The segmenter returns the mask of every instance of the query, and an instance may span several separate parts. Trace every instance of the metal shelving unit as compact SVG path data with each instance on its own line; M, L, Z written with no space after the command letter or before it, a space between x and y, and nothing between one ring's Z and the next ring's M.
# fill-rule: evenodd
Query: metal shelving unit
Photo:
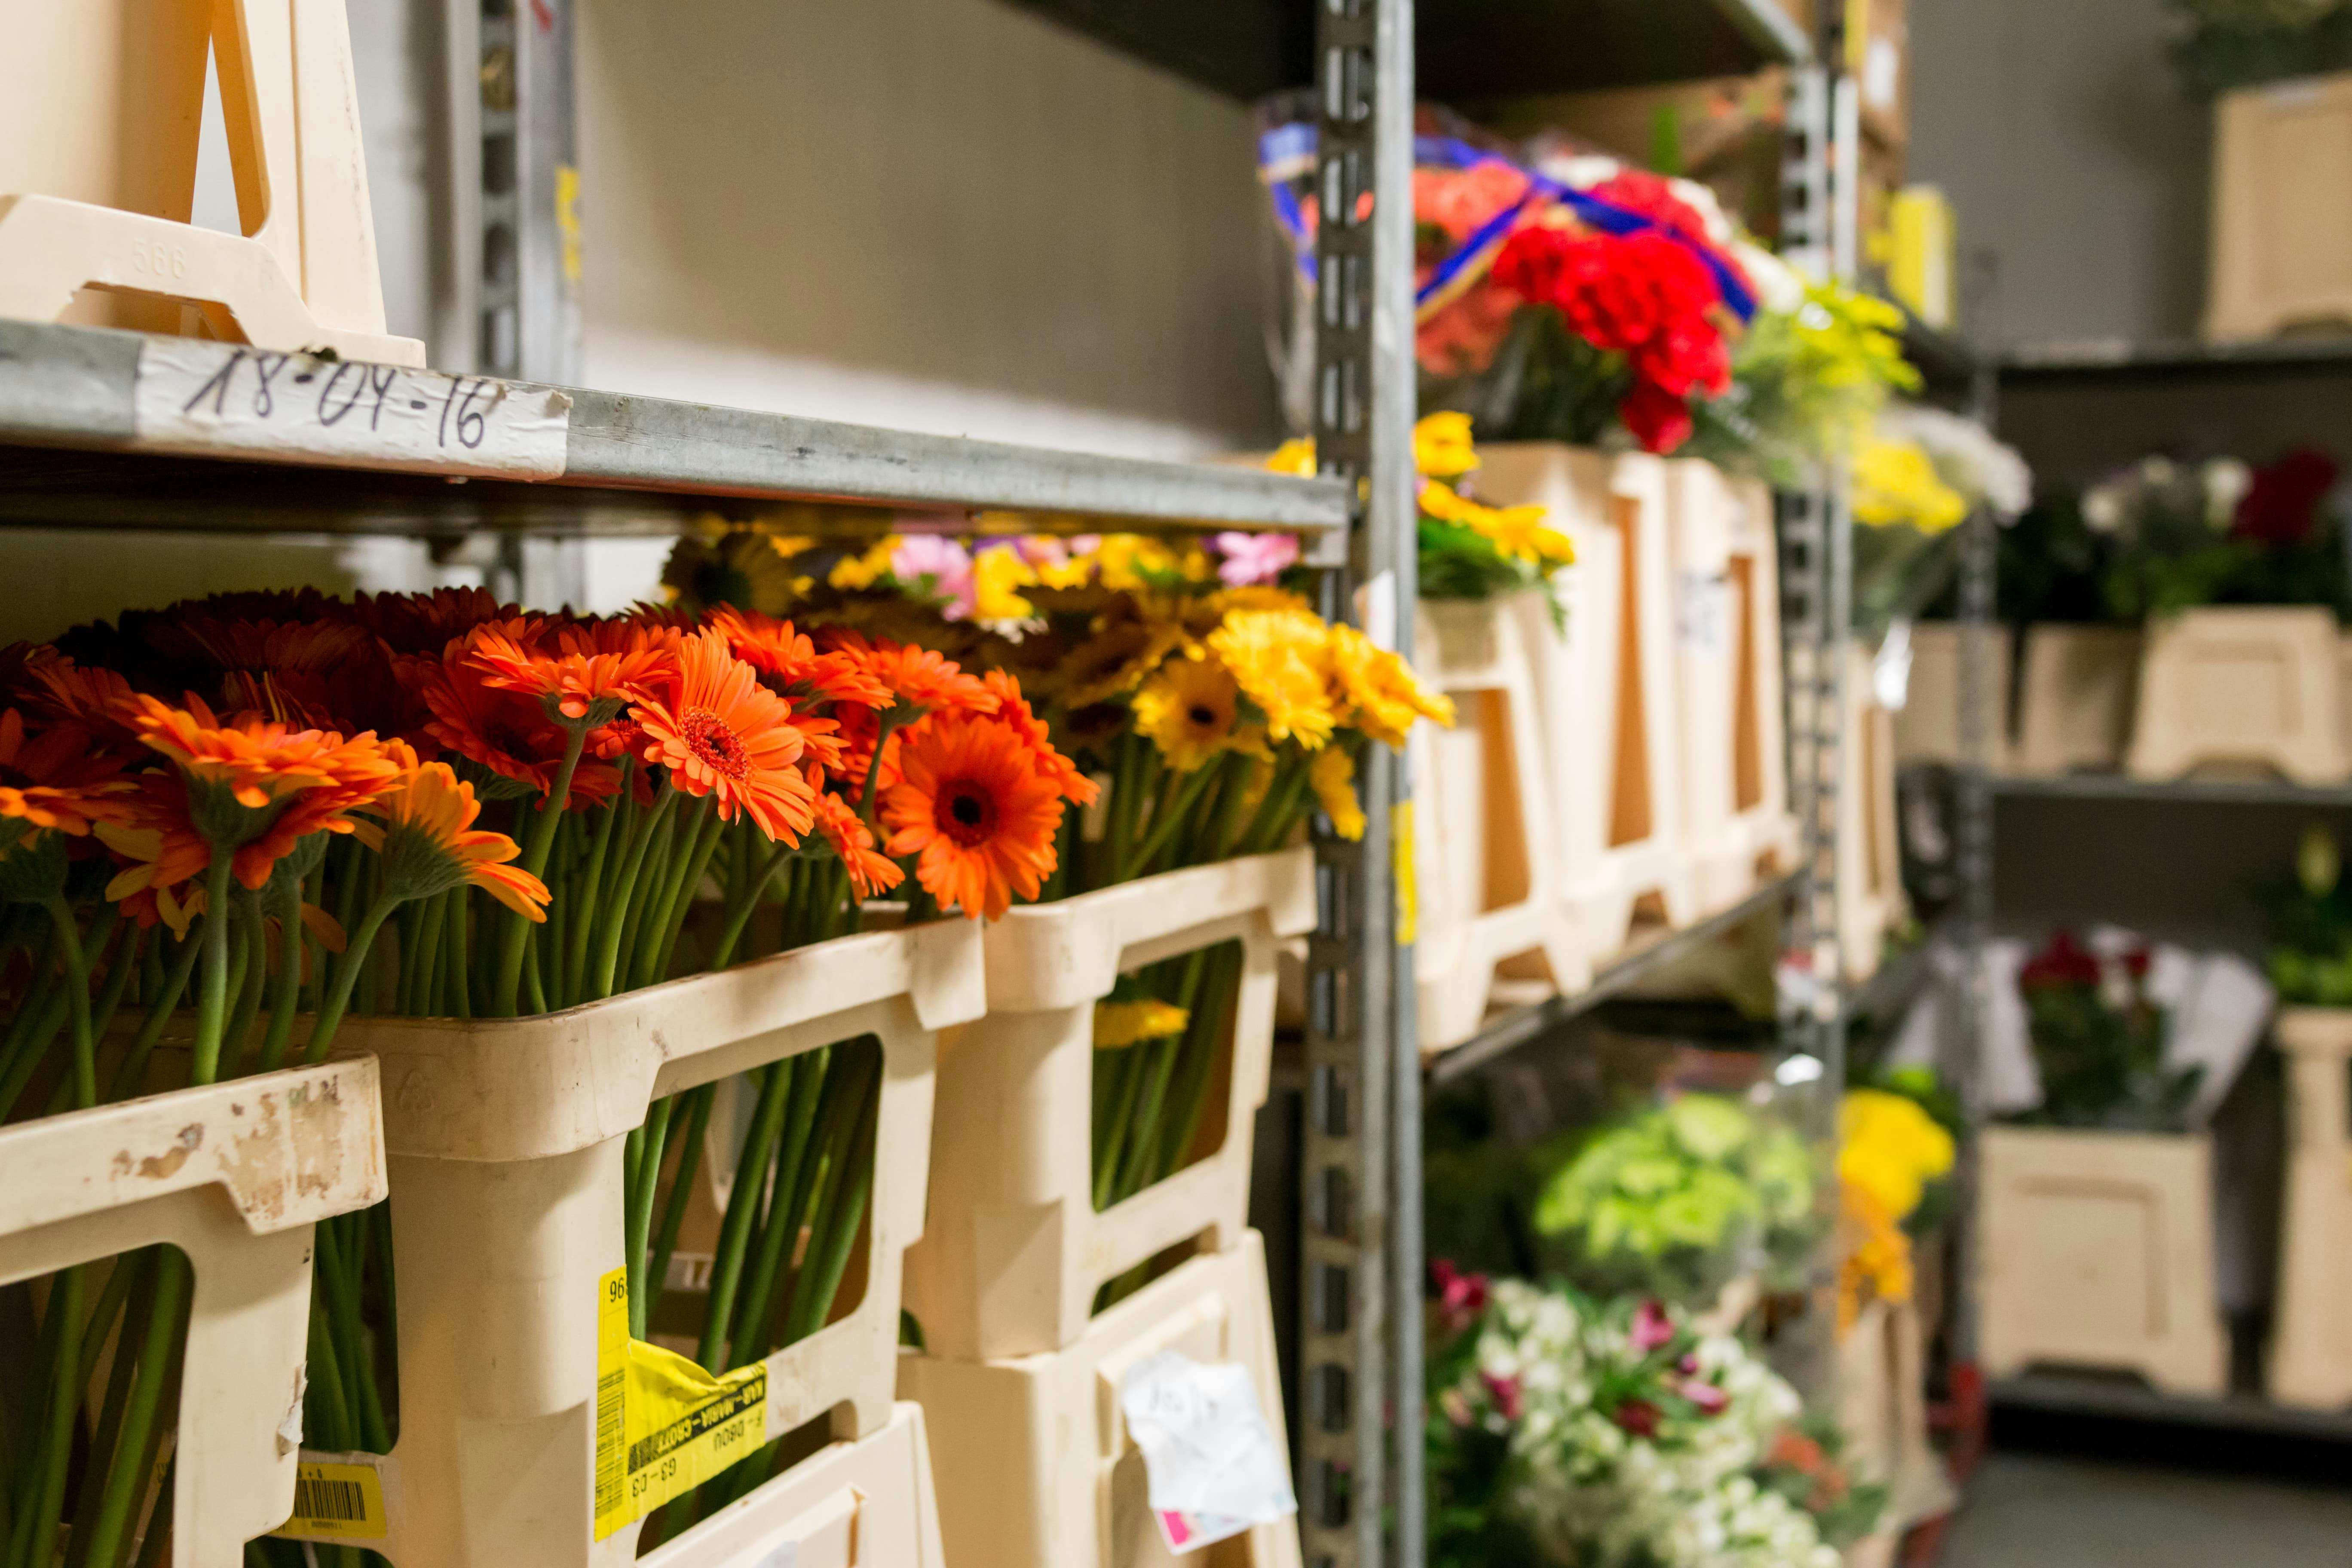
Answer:
M2004 378L2021 382L2214 378L2352 374L2352 335L2327 335L2240 343L2207 343L2191 340L2140 342L2116 339L2066 341L2013 346L2001 355L2000 373Z
M2078 773L2044 776L2003 775L1990 779L1987 786L1995 797L2014 797L2255 805L2286 805L2352 808L2352 786L2303 786L2282 781L2238 781L2210 779L2146 781L2117 774Z
M2162 1394L2127 1380L2058 1373L2032 1373L1990 1383L1987 1388L1992 1402L2039 1413L2170 1423L2233 1432L2305 1437L2337 1443L2352 1443L2352 1412L2316 1410L2276 1404L2250 1394L2213 1397Z

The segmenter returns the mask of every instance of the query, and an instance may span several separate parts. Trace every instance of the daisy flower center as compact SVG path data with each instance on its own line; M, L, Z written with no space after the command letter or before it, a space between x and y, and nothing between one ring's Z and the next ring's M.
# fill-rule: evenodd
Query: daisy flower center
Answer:
M1207 704L1196 702L1189 708L1187 716L1194 726L1202 730L1211 730L1219 726L1220 715Z
M683 736L696 755L714 771L738 782L747 777L751 771L749 757L740 737L721 718L708 710L693 709L683 714L680 726Z
M992 793L968 780L950 783L940 791L939 821L941 831L953 841L967 847L979 844L992 836L996 826L996 804Z

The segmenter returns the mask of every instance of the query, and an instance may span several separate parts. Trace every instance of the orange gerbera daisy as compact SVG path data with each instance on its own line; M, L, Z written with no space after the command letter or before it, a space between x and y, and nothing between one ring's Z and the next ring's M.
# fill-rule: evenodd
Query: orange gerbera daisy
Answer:
M572 739L564 727L551 717L538 698L492 685L488 672L469 657L478 631L447 644L437 658L404 658L400 667L401 679L416 691L431 715L424 726L425 733L442 746L521 788L490 789L491 796L550 794ZM573 773L566 806L574 810L609 796L617 786L617 771L599 762L582 762ZM534 636L532 622L499 622L498 631L525 647Z
M723 605L710 612L709 625L725 634L735 655L761 672L762 683L784 698L856 702L877 708L890 707L896 700L894 689L871 671L858 656L843 652L818 652L811 637L797 631L793 623L755 611Z
M757 670L730 653L725 634L711 628L684 639L679 653L680 678L669 700L640 702L635 711L645 735L643 758L668 768L671 783L689 795L714 798L721 821L732 821L739 811L749 815L769 838L795 844L812 828L814 791L798 766L804 742L791 721L791 705L760 685Z
M847 868L852 890L858 899L867 899L897 887L904 880L904 870L877 848L874 834L843 798L820 789L815 796L815 824Z
M426 594L358 594L349 612L350 618L374 634L395 655L439 655L451 640L487 622L512 621L524 614L519 605L502 605L484 588L444 587Z
M247 713L223 722L197 698L181 710L143 695L134 698L133 726L145 742L176 764L172 774L147 775L131 817L134 826L156 827L170 844L180 834L194 834L207 866L215 852L233 852L236 875L248 889L261 889L277 859L314 831L351 832L349 812L374 799L399 771L373 733L348 740L330 731L298 730Z
M124 796L136 786L120 776L123 760L99 752L83 725L64 721L30 735L18 709L0 710L0 818L17 826L0 829L0 839L12 844L27 830L55 829L73 837L85 837L100 822L119 820L130 814Z
M990 670L983 679L998 700L997 719L1030 747L1038 773L1052 781L1065 798L1081 806L1092 805L1100 795L1100 786L1079 771L1075 762L1056 750L1048 727L1036 718L1023 694L1018 680L1003 670Z
M395 783L371 809L383 819L381 826L364 821L356 828L359 837L383 857L384 896L395 900L428 898L469 882L532 921L543 921L551 895L539 878L511 864L521 848L507 835L471 828L481 809L471 787L443 762L420 763L412 749L396 741L387 747L399 768Z
M508 624L476 627L463 641L461 657L482 675L488 685L537 699L549 720L565 728L594 729L607 723L629 702L644 697L675 672L677 633L627 626L611 649L602 647L594 629L569 625L556 629L552 640L519 637Z
M986 713L994 711L996 698L981 679L964 672L958 664L931 649L883 638L869 639L856 631L835 628L826 633L827 649L846 655L897 698L898 702L929 711L955 710Z
M1057 863L1055 838L1065 808L1056 783L1036 772L1029 745L1005 725L968 714L945 712L908 733L897 753L898 781L882 793L881 818L893 832L885 848L894 857L917 855L917 879L943 909L961 909L974 918L1002 916L1014 894L1033 900Z

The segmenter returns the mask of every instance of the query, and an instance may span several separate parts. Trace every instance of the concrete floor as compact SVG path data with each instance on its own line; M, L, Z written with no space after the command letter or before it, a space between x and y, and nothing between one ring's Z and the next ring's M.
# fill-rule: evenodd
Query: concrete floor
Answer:
M1942 1568L2345 1568L2352 1563L2352 1473L2345 1489L2190 1471L2169 1467L2042 1453L1997 1452L1989 1456L1971 1480L1941 1560Z

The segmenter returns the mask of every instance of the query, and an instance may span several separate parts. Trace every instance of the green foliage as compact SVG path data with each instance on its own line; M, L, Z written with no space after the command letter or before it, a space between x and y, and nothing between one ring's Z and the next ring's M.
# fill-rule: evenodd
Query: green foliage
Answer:
M1705 458L1740 471L1758 471L1776 484L1795 485L1805 481L1807 468L1865 429L1894 391L1916 392L1921 384L1917 372L1903 358L1898 337L1902 317L1889 305L1845 288L1808 284L1806 303L1792 315L1760 310L1733 353L1733 387L1721 398L1694 402L1695 435L1685 455Z
M2232 89L2352 68L2352 6L2340 0L2169 0L2178 28L2168 51L2184 90L2192 98L2205 100Z
M1759 1484L1811 1515L1822 1542L1843 1550L1867 1537L1877 1526L1890 1496L1890 1488L1881 1483L1854 1484L1846 1468L1847 1438L1833 1418L1813 1412L1802 1416L1777 1440L1756 1472Z
M2042 1106L2023 1120L2047 1125L2175 1131L2202 1078L2201 1067L2171 1072L2162 1063L2166 1015L2147 994L2145 952L2102 959L2079 945L2063 931L2021 970L2019 983L2043 1093Z
M2273 945L2269 957L2270 976L2284 1003L2331 1007L2352 1006L2352 894L2342 885L2340 854L2332 834L2315 825L2304 835L2294 880L2271 893Z

